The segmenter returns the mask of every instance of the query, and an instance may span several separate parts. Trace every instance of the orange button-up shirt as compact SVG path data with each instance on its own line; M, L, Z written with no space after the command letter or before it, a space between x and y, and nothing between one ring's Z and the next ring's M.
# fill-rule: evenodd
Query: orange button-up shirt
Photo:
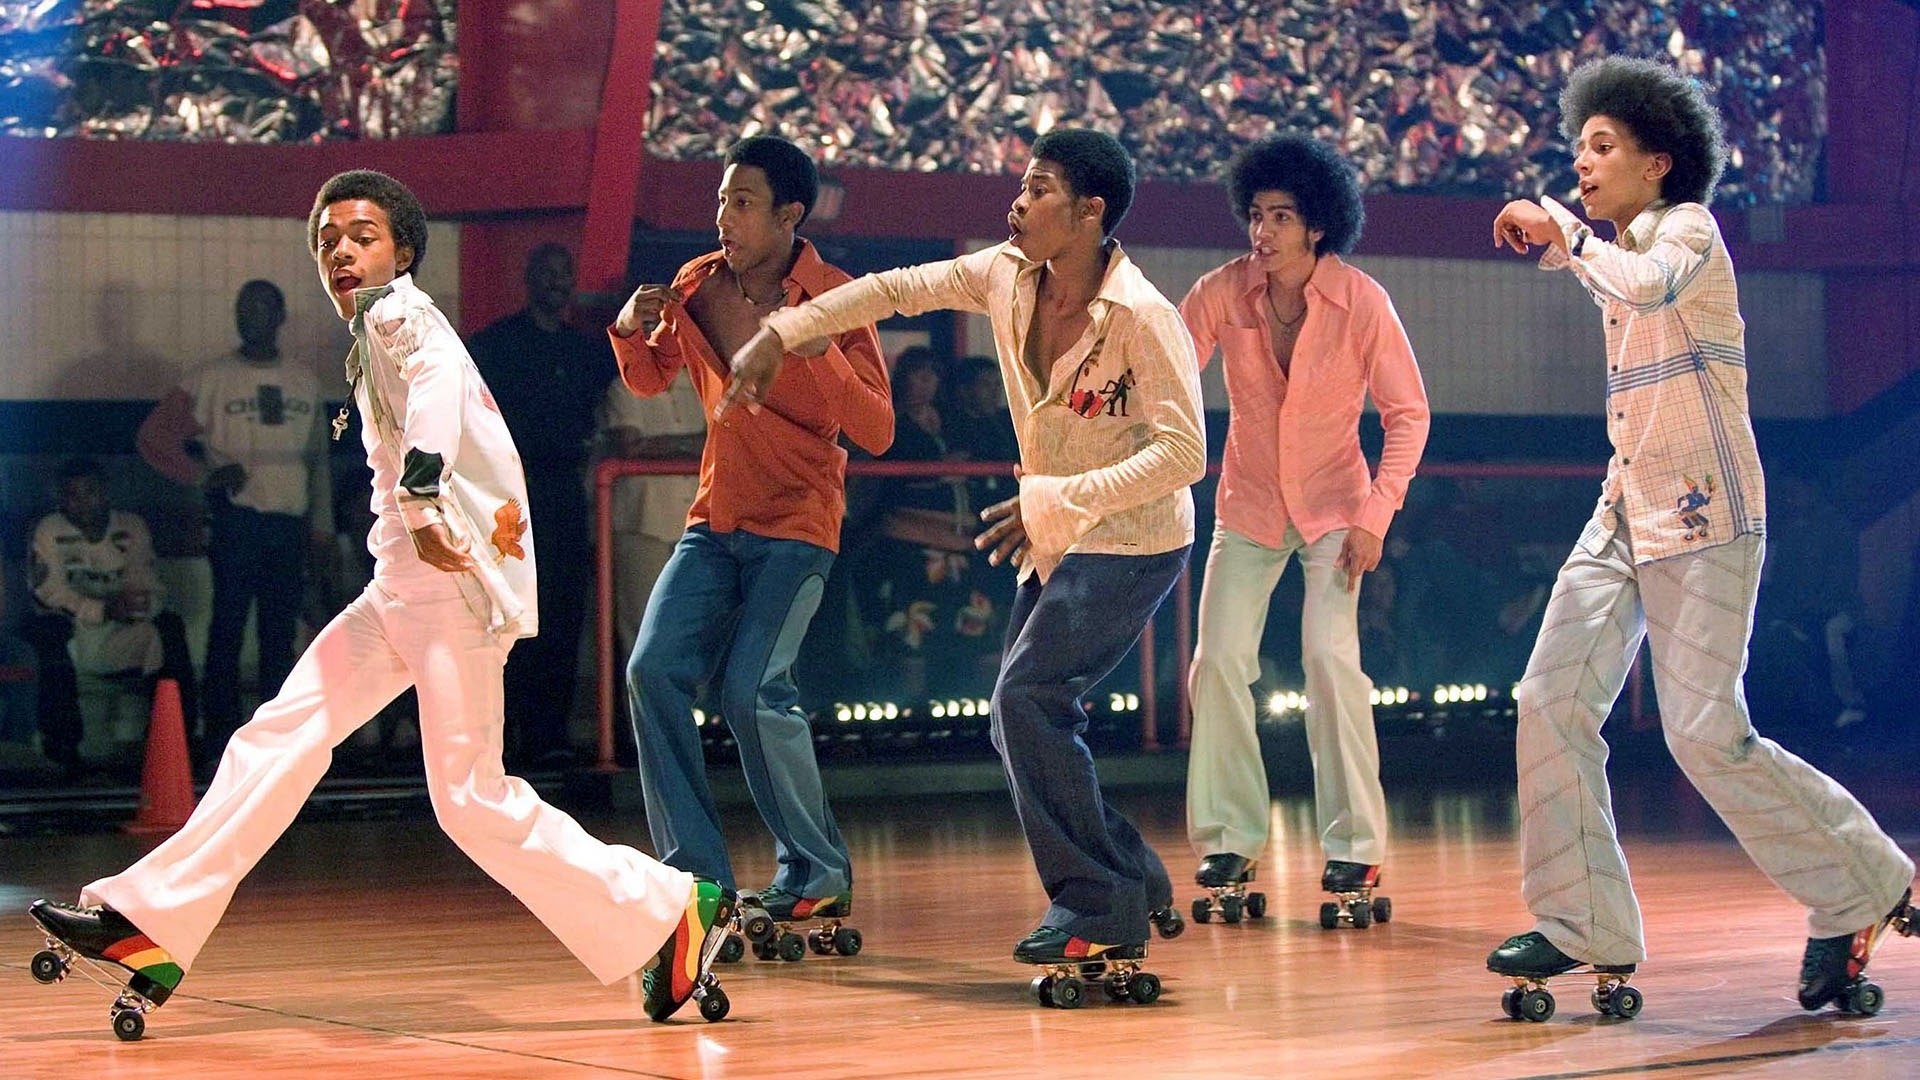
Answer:
M838 552L845 507L845 451L836 440L843 430L856 445L877 456L892 444L894 421L888 376L876 332L870 323L835 337L824 355L809 358L789 353L757 412L735 407L717 421L712 416L730 380L729 358L720 358L683 306L706 279L724 267L723 254L716 251L683 265L671 285L680 302L669 304L652 336L624 338L608 329L623 382L635 394L645 398L665 392L683 366L696 387L708 418L698 491L687 517L688 526L703 523L716 532L744 531L770 538L799 540ZM801 303L848 281L850 276L821 259L811 243L804 241L784 284L786 305Z
M1424 452L1430 425L1429 404L1411 346L1386 291L1374 279L1331 254L1321 257L1305 288L1306 314L1290 360L1291 377L1283 373L1275 357L1262 300L1266 276L1249 254L1202 276L1179 306L1203 368L1218 346L1223 358L1231 412L1215 509L1219 524L1264 546L1281 547L1290 523L1309 544L1335 530L1356 526L1383 538ZM1359 420L1367 395L1372 394L1386 436L1378 470L1371 476L1359 442Z

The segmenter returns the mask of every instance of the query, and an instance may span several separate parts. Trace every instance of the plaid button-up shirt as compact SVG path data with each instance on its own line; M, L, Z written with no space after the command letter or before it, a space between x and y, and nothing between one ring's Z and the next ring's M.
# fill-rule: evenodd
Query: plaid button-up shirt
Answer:
M1572 269L1604 312L1607 353L1606 388L1607 428L1614 451L1599 503L1579 542L1588 552L1599 554L1624 517L1636 562L1643 563L1709 547L1765 530L1764 482L1748 412L1744 333L1731 258L1712 214L1700 203L1654 204L1637 216L1615 243L1603 241L1561 204L1545 197L1540 202L1560 227L1573 258L1552 247L1540 261L1543 269Z

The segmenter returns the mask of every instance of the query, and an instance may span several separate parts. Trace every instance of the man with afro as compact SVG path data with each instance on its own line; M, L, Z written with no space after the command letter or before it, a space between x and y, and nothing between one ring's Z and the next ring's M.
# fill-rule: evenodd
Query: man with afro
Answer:
M1289 560L1299 558L1305 582L1301 637L1307 699L1306 728L1314 765L1317 823L1326 860L1321 887L1342 898L1332 911L1354 913L1380 880L1387 822L1367 675L1361 668L1357 595L1362 574L1377 567L1389 523L1402 504L1428 437L1430 409L1410 343L1384 287L1341 259L1359 240L1363 219L1358 177L1330 144L1292 133L1252 143L1233 160L1227 181L1233 212L1246 226L1250 251L1199 279L1180 307L1202 365L1220 351L1231 405L1213 537L1200 601L1198 645L1190 675L1194 724L1187 793L1189 840L1203 859L1195 881L1217 892L1223 916L1231 921L1268 836L1268 791L1256 731L1251 685L1259 678L1259 645L1272 593ZM1369 392L1378 408L1385 439L1379 467L1370 474L1359 440L1360 417Z
M1493 240L1520 252L1544 244L1543 269L1570 269L1602 310L1605 335L1606 424L1614 450L1595 512L1560 572L1517 698L1523 893L1536 925L1492 951L1489 969L1518 979L1542 978L1585 965L1621 979L1646 957L1640 912L1615 832L1600 731L1644 638L1649 644L1666 741L1683 771L1766 875L1809 910L1798 1000L1810 1011L1836 1001L1845 1011L1875 1012L1880 994L1860 977L1874 946L1890 926L1908 929L1913 864L1847 791L1752 728L1741 683L1764 551L1764 483L1748 412L1744 337L1732 263L1708 203L1726 155L1718 113L1699 84L1658 62L1614 57L1579 67L1562 94L1563 132L1573 143L1579 198L1589 218L1613 224L1610 242L1553 199L1511 201L1493 222Z

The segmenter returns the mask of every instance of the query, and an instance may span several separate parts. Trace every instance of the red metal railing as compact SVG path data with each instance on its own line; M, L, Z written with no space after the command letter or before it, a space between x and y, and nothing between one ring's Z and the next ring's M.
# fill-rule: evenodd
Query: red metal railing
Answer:
M596 769L615 770L614 731L614 621L611 493L615 481L626 476L697 475L700 466L697 460L607 459L595 471L596 604L595 621L598 746ZM1604 477L1603 465L1543 463L1432 463L1422 464L1420 474L1427 477L1576 479ZM1174 594L1174 625L1177 671L1176 688L1177 746L1186 747L1192 729L1185 675L1191 665L1193 642L1192 561L1176 583ZM846 468L850 476L943 478L954 477L1012 477L1013 463L851 461ZM1141 668L1141 736L1144 749L1159 749L1154 624L1149 620L1138 648ZM1638 660L1630 677L1630 705L1637 718L1642 706ZM1218 474L1219 463L1212 463L1208 475Z

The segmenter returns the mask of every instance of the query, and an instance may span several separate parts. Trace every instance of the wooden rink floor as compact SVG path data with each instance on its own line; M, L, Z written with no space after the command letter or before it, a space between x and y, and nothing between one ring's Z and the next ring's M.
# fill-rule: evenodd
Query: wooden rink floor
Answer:
M107 1028L108 992L74 974L57 986L36 985L26 967L41 940L23 909L38 894L70 899L90 877L115 871L140 853L141 841L111 833L0 838L0 1076L11 1078L530 1077L1349 1076L1837 1076L1920 1077L1920 939L1890 938L1872 966L1887 1003L1876 1018L1802 1013L1793 997L1805 927L1799 909L1765 880L1689 793L1664 780L1619 795L1621 823L1646 916L1652 958L1635 980L1647 1001L1637 1020L1600 1019L1586 1002L1591 979L1556 979L1559 1014L1544 1025L1506 1019L1483 957L1499 941L1530 926L1518 895L1512 792L1393 794L1395 845L1385 881L1394 921L1365 930L1319 928L1319 855L1305 798L1274 802L1274 843L1258 883L1270 900L1264 921L1196 926L1185 908L1195 894L1178 789L1116 794L1169 864L1189 927L1179 939L1153 942L1148 967L1165 981L1155 1005L1112 1004L1096 991L1077 1012L1040 1008L1025 994L1031 970L1010 962L1011 944L1035 924L1045 904L1005 796L846 803L835 808L857 863L855 919L866 943L859 956L740 962L719 968L734 1008L727 1021L707 1025L691 1005L667 1025L643 1019L637 978L602 988L509 895L475 870L423 815L383 821L301 821L250 878L174 1000L149 1016L145 1040L121 1044ZM736 865L747 888L770 877L771 847L750 809L728 813ZM1894 806L1857 790L1911 853L1920 833L1910 791L1888 791ZM597 835L645 846L644 825L635 818L583 818Z

